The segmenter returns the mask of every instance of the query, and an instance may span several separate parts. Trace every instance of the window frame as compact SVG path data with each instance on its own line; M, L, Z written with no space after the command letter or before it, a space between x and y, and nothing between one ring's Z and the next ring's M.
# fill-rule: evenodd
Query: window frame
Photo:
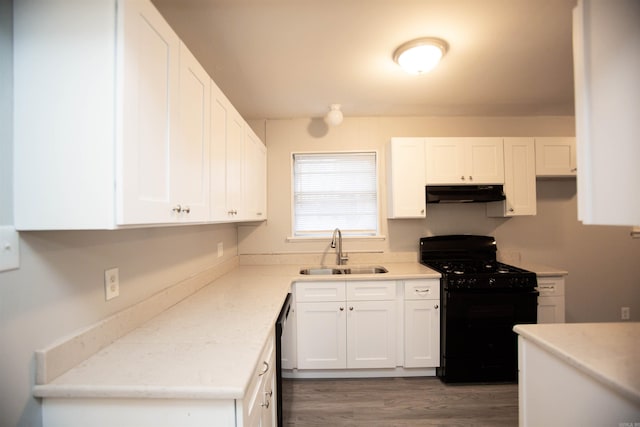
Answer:
M290 160L290 234L286 241L295 242L325 240L331 237L333 230L325 234L297 236L295 228L295 155L315 155L348 154L375 154L376 196L376 217L376 231L374 235L351 234L343 231L343 239L383 240L386 236L382 235L381 187L380 152L376 149L362 149L360 150L332 150L320 151L316 150L312 151L292 151L289 156Z

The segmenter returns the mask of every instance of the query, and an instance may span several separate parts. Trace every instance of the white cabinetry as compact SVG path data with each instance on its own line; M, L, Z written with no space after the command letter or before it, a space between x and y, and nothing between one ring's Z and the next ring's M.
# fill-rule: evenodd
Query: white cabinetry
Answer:
M537 323L565 323L565 287L564 278L560 276L553 277L538 277L537 280L538 283L537 288L540 293L538 299Z
M431 367L437 367L440 363L440 279L426 279L424 280L412 280L404 282L404 362L404 368Z
M237 421L237 426L242 427L269 427L277 425L276 414L276 406L277 402L276 395L276 384L275 371L276 367L275 358L275 347L274 334L272 333L263 350L258 364L255 369L244 399L236 401L237 408L237 413L242 415Z
M505 171L504 190L506 197L505 201L487 203L487 216L507 217L523 215L536 215L536 177L535 146L533 138L504 138L504 163Z
M211 119L212 127L211 150L211 199L210 220L214 222L223 222L257 220L266 220L266 148L219 88L212 81L211 86Z
M536 159L535 161L536 175L540 177L575 177L577 172L576 159L576 146L574 137L535 137L535 153Z
M340 282L329 281L325 282L296 282L297 356L297 369L391 368L396 367L396 336L397 328L395 296L396 292L396 281L358 281Z
M586 224L619 225L640 225L640 198L632 196L639 193L640 169L637 164L640 157L640 121L637 116L640 109L640 27L640 3L636 0L620 0L608 2L589 0L580 0L574 10L573 21L573 39L576 124L576 135L578 151L578 217Z
M426 181L427 185L492 184L504 184L504 163L502 138L426 138Z
M219 95L208 75L149 0L116 1L108 0L74 3L62 0L48 0L39 2L17 2L14 8L15 71L14 86L14 147L15 227L20 230L57 229L109 229L142 225L264 219L267 214L258 215L244 208L244 201L265 204L252 193L248 198L243 195L244 141L248 125L224 97L227 118L219 129L220 99L209 100L211 95ZM266 166L252 159L250 169L266 179ZM220 163L218 142L221 136L225 144ZM217 215L219 206L223 206L225 216ZM215 208L210 208L210 197L216 200ZM224 194L224 202L219 202L220 193ZM251 175L252 183L259 179Z
M244 201L243 205L246 213L244 217L245 220L265 220L266 216L267 166L266 167L267 155L266 147L249 126L245 124L245 136L244 145L245 145L243 166L243 197Z
M388 180L387 191L388 204L387 213L387 218L424 218L426 214L426 208L425 185L426 181L425 170L425 138L392 138L388 146L387 155L387 176Z

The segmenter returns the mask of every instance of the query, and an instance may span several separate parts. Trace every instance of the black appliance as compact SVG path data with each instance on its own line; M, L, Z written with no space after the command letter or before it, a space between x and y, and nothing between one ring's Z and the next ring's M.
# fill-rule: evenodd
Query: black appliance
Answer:
M459 235L447 235L420 238L420 262L442 274L441 283L441 346L440 367L435 371L443 382L517 382L517 336L512 330L515 324L537 323L537 281L535 273L496 261L497 249L495 239L489 236Z
M480 203L506 200L502 185L445 185L443 186L425 186L426 203Z
M277 426L285 426L283 410L283 390L284 392L282 374L282 340L287 328L287 323L289 315L291 311L292 294L288 293L280 312L275 325L276 343L276 376Z

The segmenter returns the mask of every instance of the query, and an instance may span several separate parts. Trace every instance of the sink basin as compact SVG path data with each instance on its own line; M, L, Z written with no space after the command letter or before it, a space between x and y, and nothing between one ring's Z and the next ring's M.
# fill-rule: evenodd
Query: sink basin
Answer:
M307 275L326 275L343 274L342 270L334 268L324 268L318 267L316 268L310 268L302 269L300 270L300 274Z
M327 275L350 274L380 274L389 272L387 269L381 266L355 266L353 267L337 267L333 268L323 267L317 267L301 269L299 274L308 275Z
M388 271L387 269L381 266L375 266L371 267L360 267L346 268L342 269L342 274L378 274L387 273Z

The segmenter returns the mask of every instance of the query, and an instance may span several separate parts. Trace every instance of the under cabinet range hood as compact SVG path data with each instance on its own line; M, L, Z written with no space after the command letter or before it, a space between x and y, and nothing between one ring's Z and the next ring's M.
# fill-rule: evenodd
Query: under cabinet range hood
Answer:
M426 199L427 203L481 203L506 200L502 185L458 185L434 186L428 185L426 188Z

